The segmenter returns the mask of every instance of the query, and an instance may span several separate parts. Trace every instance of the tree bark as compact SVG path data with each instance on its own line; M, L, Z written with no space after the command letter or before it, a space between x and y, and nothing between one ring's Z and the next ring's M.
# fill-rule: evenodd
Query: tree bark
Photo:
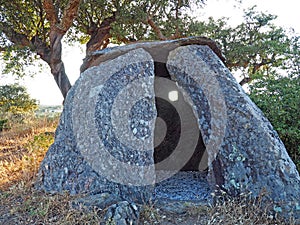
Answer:
M65 100L67 94L71 87L72 87L67 75L65 72L65 70L63 62L60 62L62 63L56 65L56 73L53 73L54 78Z
M41 58L43 60L49 65L50 69L55 81L59 88L64 98L67 96L67 93L71 87L71 85L65 70L64 64L61 58L62 52L62 45L61 40L63 37L63 35L58 33L54 31L50 31L50 40L51 46L48 46L44 43L37 37L33 37L32 43L37 53Z
M50 58L50 62L48 63L51 69L51 73L52 73L57 84L64 98L66 98L67 94L67 93L71 87L71 85L66 73L65 72L64 64L61 58L62 52L62 42L63 34L58 33L54 31L50 31L50 44L51 42L50 50L51 48L50 54L51 54Z
M252 79L249 77L244 77L239 83L242 87L243 85L248 83L251 82Z
M164 36L160 29L154 22L151 18L152 17L148 17L147 20L147 22L153 30L157 36L160 40L167 40L168 38Z
M81 0L69 0L68 4L64 11L63 17L59 23L57 13L55 10L54 5L52 0L46 0L43 2L46 13L46 16L50 23L50 45L48 49L46 45L40 45L41 49L37 49L39 54L43 60L47 62L50 67L52 75L53 75L56 82L64 98L66 98L68 92L71 87L71 85L65 70L64 64L61 58L62 54L62 39L65 34L71 26L74 19L77 15L78 8Z
M112 16L107 18L102 21L99 27L91 28L89 33L90 33L91 36L90 39L86 45L86 55L88 55L92 52L96 50L100 50L106 48L109 43L109 38L111 37L110 33L111 25L116 19L116 12L115 14L114 12Z

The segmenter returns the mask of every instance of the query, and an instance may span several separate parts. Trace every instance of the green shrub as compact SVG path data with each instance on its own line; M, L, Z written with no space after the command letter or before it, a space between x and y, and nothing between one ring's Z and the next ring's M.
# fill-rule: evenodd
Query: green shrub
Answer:
M21 86L17 84L9 85L0 86L0 131L10 128L12 124L19 123L25 123L27 118L30 122L30 120L38 106L37 101L31 98L27 92L26 88Z
M270 121L275 129L278 133L281 139L285 145L289 154L295 163L299 172L300 170L300 98L300 77L292 78L287 77L271 78L262 77L250 86L251 92L250 96L251 98L263 112Z
M0 119L0 132L7 128L7 124L8 120L6 119Z

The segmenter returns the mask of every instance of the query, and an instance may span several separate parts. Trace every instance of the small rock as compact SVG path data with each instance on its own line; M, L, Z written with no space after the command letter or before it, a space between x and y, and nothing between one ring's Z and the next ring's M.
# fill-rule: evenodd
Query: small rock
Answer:
M140 209L136 204L127 202L128 201L122 201L112 205L107 209L107 211L104 217L105 221L105 224L126 225L132 225L137 224L140 212Z
M100 193L98 194L90 195L80 198L73 200L71 203L72 208L79 209L86 209L91 210L95 207L102 210L103 209L121 200L120 199L118 196L108 193Z

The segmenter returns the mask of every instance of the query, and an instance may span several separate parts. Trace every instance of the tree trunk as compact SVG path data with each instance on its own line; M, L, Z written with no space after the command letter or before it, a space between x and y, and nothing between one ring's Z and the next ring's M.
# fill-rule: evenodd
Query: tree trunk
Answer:
M51 47L50 45L51 51L50 63L49 65L51 69L51 73L52 73L57 84L64 98L66 97L67 93L71 87L71 85L67 76L65 72L64 64L61 58L62 54L62 39L64 34L61 34L55 30L50 32L50 39Z
M116 21L116 13L112 13L114 14L112 16L107 18L102 21L99 27L91 28L89 32L89 33L91 36L89 41L87 42L86 47L86 54L87 56L91 54L93 51L100 50L106 48L109 43L109 38L111 37L110 32L111 28L111 24Z
M44 43L37 37L34 38L32 43L34 46L38 55L48 64L51 70L51 72L64 98L66 98L68 92L71 87L71 85L65 70L64 64L61 58L62 52L62 43L61 43L63 36L63 34L61 34L55 30L50 32L50 46L48 46Z
M46 0L42 2L46 12L46 17L50 23L50 35L49 33L50 41L50 46L48 47L42 43L42 47L39 55L47 62L51 69L51 72L64 98L65 99L69 90L72 87L65 71L64 64L61 58L62 54L62 39L66 32L68 31L72 24L74 19L77 15L77 13L81 0L68 1L68 4L64 10L63 16L61 20L62 21L58 21L58 14L55 8L54 4L52 0Z
M71 87L71 85L67 75L65 72L65 70L63 62L61 61L62 62L57 65L56 64L56 68L58 67L59 68L57 72L53 73L52 73L57 84L64 98L65 99L69 90Z

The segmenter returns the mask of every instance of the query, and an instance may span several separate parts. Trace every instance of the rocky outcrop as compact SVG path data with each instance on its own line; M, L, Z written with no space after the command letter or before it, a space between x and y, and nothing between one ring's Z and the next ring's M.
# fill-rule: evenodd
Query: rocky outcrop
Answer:
M128 216L138 203L143 204L156 197L164 196L164 199L156 199L166 203L171 195L174 200L186 202L190 196L204 196L200 201L210 201L209 192L221 189L233 197L245 193L251 193L252 197L258 197L262 191L267 192L268 201L273 201L275 211L280 211L286 216L292 212L300 219L300 177L283 144L270 123L264 116L260 109L252 102L225 66L215 52L208 46L184 39L162 42L147 42L110 49L93 54L82 67L84 71L68 94L56 134L55 141L48 151L41 165L36 187L49 192L61 192L66 190L73 194L86 193L92 196L102 195L115 196L116 203L111 198L102 204L97 200L97 205L112 205L106 217L112 220L124 216L123 221L136 221L139 210L134 211L132 219ZM202 188L196 189L199 193L187 194L196 179L186 179L190 176L199 179ZM194 176L193 173L201 173L201 176ZM206 172L208 175L200 179Z

